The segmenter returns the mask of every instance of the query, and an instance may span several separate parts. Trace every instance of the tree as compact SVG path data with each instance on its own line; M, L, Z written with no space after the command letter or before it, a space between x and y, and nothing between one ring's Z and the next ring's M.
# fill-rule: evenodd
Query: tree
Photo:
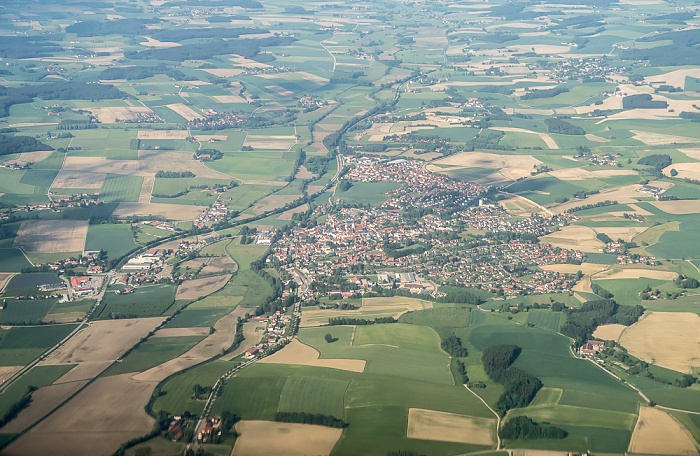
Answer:
M334 338L330 333L326 333L324 337L325 341L328 343L332 343L338 340L338 338Z

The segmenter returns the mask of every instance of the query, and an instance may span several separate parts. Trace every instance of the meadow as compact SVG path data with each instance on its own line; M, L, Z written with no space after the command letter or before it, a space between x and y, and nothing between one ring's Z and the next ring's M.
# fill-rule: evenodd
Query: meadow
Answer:
M109 259L116 259L126 254L137 247L132 232L132 228L130 224L98 224L89 226L88 232L85 245L85 250L105 250Z
M117 295L114 288L108 290L104 297L102 304L96 313L96 318L102 319L119 318L151 317L161 315L172 306L175 301L176 286L168 284L162 284L160 285L154 285L142 286L138 288L133 292L128 294Z
M0 335L0 365L5 366L12 366L25 365L33 360L73 331L78 326L74 324L64 324L62 325L39 326L25 327L14 327L8 330L1 330Z

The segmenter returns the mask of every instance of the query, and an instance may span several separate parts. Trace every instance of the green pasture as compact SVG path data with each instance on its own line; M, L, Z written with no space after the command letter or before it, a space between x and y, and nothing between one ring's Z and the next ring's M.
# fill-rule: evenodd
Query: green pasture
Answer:
M105 250L110 259L116 259L126 254L137 247L132 232L131 224L93 224L89 226L85 246L85 250Z
M107 174L106 178L100 191L100 199L106 202L134 202L138 201L140 192L142 185L143 178L139 176L133 176L114 174Z
M442 354L440 347L440 338L436 332L430 328L425 326L398 324L390 324L388 325L375 325L357 326L355 333L354 346L370 345L380 345L426 351Z
M175 358L185 353L205 338L202 336L182 336L180 337L151 337L145 342L141 344L124 358L111 366L102 375L107 376L135 372L142 372Z
M115 294L116 289L112 288L108 289L103 299L101 307L98 311L97 318L103 319L118 318L131 318L161 316L174 303L175 299L176 286L169 284L141 286L132 293L120 295Z
M56 304L58 299L19 300L6 298L4 300L4 309L0 311L0 323L7 325L37 324L41 323L44 318Z
M14 327L9 330L0 330L0 366L11 366L24 365L32 361L48 349L60 341L76 328L76 324L63 324L59 325L54 325L23 327Z
M349 190L344 192L339 189L336 189L335 198L349 204L369 204L373 206L378 206L388 199L387 193L400 187L400 184L393 182L352 182L352 186Z

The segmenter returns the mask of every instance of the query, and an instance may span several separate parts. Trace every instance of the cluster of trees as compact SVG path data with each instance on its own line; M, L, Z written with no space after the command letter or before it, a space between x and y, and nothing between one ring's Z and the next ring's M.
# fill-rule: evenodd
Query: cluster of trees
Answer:
M480 297L466 290L452 290L447 291L445 295L440 297L436 299L436 302L443 303L463 303L477 305L483 302Z
M75 23L65 28L66 33L74 33L80 37L104 36L112 34L127 35L138 35L146 30L146 25L156 23L157 19L140 19L131 18L127 19L119 19L103 21L95 20L88 20Z
M683 111L680 113L680 117L684 119L689 120L692 122L700 122L700 113L694 112Z
M257 228L255 227L251 228L247 225L242 227L239 233L241 236L240 240L240 244L246 245L248 244L252 244L254 240L257 233Z
M570 212L574 212L606 206L617 205L619 201L613 200L607 200L593 204L589 204L573 207L568 210Z
M193 178L197 176L190 171L179 172L159 170L155 175L156 178Z
M519 355L522 350L517 345L511 344L505 345L495 345L486 348L482 354L482 362L488 376L494 381L499 382L503 381L503 375L506 369L512 365Z
M468 350L463 346L460 338L453 333L452 332L449 336L441 340L441 348L449 354L454 357L466 357L468 354Z
M287 46L296 40L292 37L269 37L253 39L229 39L215 38L204 46L200 43L186 44L176 47L151 49L140 51L128 51L124 53L127 59L140 60L157 60L181 62L185 60L207 60L217 55L232 54L252 59L258 54L263 47L280 46Z
M334 317L329 319L328 326L347 325L366 325L379 324L396 323L396 320L392 317L379 317L372 320L347 317Z
M338 341L339 339L332 336L332 334L328 333L326 333L324 337L324 340L328 343L332 343Z
M542 426L532 420L526 416L518 416L507 421L499 431L499 436L504 439L563 439L569 434L562 429L554 426Z
M26 136L15 136L0 134L0 155L5 155L25 152L54 150L53 148L32 137Z
M5 414L0 417L0 427L2 427L8 423L16 417L21 411L29 405L32 399L32 394L37 388L30 385L24 395L10 406L5 413Z
M552 98L562 93L570 92L568 88L559 86L561 87L550 88L552 89L531 90L521 97L520 96L521 100L525 100L545 98Z
M660 171L661 170L672 164L672 158L667 154L653 154L639 159L637 163L642 165L651 166Z
M462 384L468 384L469 382L469 378L467 374L466 367L465 363L459 360L454 359L454 364L456 368L456 371Z
M550 118L544 120L548 128L548 132L553 133L563 134L570 135L585 135L586 131L582 128L565 121L559 118Z
M199 158L201 155L205 155L209 154L209 156L208 160L217 160L222 158L223 154L220 150L216 149L206 148L208 149L198 149L195 153L195 158Z
M153 67L138 66L118 67L110 67L102 71L98 77L102 80L115 80L119 79L132 80L140 80L155 76L157 74L162 74L177 80L195 79L193 78L189 78L181 71L166 65L160 65Z
M89 120L69 120L63 119L55 128L58 130L76 130L97 129L99 125Z
M414 244L409 241L409 245L393 244L387 244L383 249L387 257L395 259L404 257L412 255L419 255L427 251L430 247L423 244L418 243Z
M692 277L688 277L683 275L679 275L675 282L678 287L688 289L693 289L698 288L699 285L698 280Z
M599 296L605 299L610 299L614 297L614 294L607 290L603 288L599 285L595 283L591 283L591 288L593 292L594 293Z
M623 97L623 109L664 109L668 107L668 103L666 101L658 100L653 100L651 94L637 94Z
M504 416L509 409L527 406L542 387L542 382L537 378L511 365L517 358L521 351L520 346L509 344L486 347L482 355L482 362L488 376L495 382L503 383L504 390L495 405L495 410L500 416Z
M578 345L589 339L594 331L599 325L608 324L622 324L628 326L636 322L644 312L644 307L640 305L632 306L621 306L611 299L602 299L604 300L589 301L585 303L579 308L566 308L567 320L561 328L560 332L565 335L574 339Z
M318 425L335 428L345 428L349 426L347 422L329 415L319 414L314 414L303 412L276 412L274 418L274 420L278 422L291 423L297 423Z

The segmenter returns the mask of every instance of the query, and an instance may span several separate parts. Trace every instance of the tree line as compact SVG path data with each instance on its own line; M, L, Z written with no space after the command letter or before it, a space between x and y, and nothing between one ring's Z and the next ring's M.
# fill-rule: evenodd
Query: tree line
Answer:
M329 319L328 326L349 325L362 325L383 324L396 323L396 320L392 317L379 317L372 320L368 319L353 318L347 317L334 317Z
M542 426L526 416L518 416L507 421L499 431L499 436L504 439L564 439L568 434L564 429L549 425Z
M276 412L273 419L277 422L290 423L296 423L317 425L335 428L345 428L350 425L346 422L330 415L318 414L314 414L303 412Z
M454 357L466 357L468 354L468 350L463 346L460 338L453 333L452 333L441 341L441 348L449 354Z
M516 345L510 344L487 346L482 355L482 362L488 376L494 381L503 384L504 390L495 405L496 412L502 417L512 408L524 407L529 404L543 385L538 378L511 365L519 356L521 349Z

